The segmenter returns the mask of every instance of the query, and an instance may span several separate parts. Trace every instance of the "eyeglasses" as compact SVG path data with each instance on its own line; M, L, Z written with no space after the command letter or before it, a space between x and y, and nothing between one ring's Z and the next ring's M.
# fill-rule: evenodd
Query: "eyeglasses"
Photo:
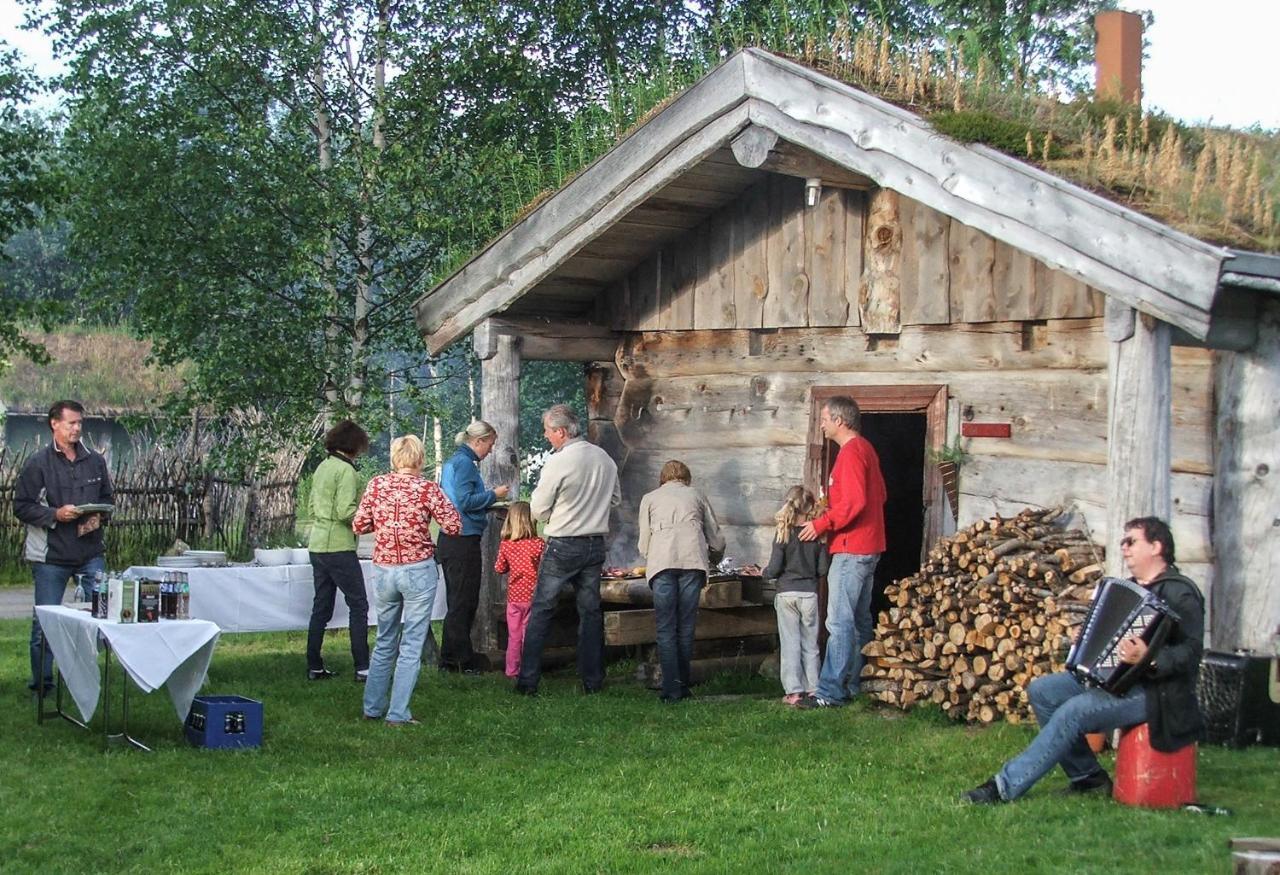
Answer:
M1141 540L1132 536L1127 536L1121 539L1120 544L1123 547L1131 547Z

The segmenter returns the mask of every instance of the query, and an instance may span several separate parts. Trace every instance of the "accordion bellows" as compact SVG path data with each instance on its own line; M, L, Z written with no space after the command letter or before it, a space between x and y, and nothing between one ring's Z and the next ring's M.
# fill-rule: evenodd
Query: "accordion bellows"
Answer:
M1117 578L1104 578L1100 583L1076 641L1068 655L1066 667L1086 683L1121 696L1132 687L1146 671L1179 618L1168 604L1145 588L1130 581ZM1142 638L1149 648L1143 660L1135 665L1120 662L1118 649L1121 641L1129 637Z

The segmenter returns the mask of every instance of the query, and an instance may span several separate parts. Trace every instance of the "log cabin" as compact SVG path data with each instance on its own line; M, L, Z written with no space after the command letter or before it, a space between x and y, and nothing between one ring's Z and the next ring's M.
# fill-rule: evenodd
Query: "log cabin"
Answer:
M433 355L470 333L483 370L482 415L500 430L500 446L486 461L488 480L516 483L516 445L539 437L517 434L520 361L546 359L584 362L590 438L614 455L622 475L623 503L612 524L610 563L637 564L635 512L666 459L683 459L716 508L738 563L767 559L773 514L790 484L821 490L830 453L815 425L825 397L851 394L864 409L863 432L877 447L889 488L889 544L878 582L911 574L935 538L977 519L1030 506L1066 505L1098 544L1113 546L1127 518L1152 514L1171 520L1181 565L1210 596L1211 645L1271 652L1280 626L1277 441L1280 406L1280 258L1236 251L1196 239L1002 152L949 140L915 114L809 68L757 49L741 50L653 115L415 303L416 324ZM965 452L955 504L946 497L934 458L958 439ZM1120 573L1119 550L1107 552L1108 571Z

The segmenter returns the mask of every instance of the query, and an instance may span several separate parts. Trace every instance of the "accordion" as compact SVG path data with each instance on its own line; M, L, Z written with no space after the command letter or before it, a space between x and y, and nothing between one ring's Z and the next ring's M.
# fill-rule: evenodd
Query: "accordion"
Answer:
M1067 657L1066 668L1086 683L1120 696L1130 689L1144 674L1179 619L1169 605L1145 588L1130 581L1117 578L1103 578L1083 622L1080 632ZM1119 643L1127 637L1140 637L1147 645L1147 652L1139 663L1129 664L1119 661Z

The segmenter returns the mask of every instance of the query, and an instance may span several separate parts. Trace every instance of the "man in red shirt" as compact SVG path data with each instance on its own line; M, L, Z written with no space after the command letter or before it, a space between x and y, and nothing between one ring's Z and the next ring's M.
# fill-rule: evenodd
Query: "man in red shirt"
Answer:
M815 701L819 707L840 707L858 692L863 661L862 648L871 640L873 629L871 616L874 570L885 547L884 507L886 490L877 455L871 444L860 435L860 411L856 402L848 396L834 396L823 405L819 424L825 438L840 445L828 484L828 511L805 525L798 537L805 542L830 534L829 548L832 558L828 575L828 599L826 625L829 633Z

